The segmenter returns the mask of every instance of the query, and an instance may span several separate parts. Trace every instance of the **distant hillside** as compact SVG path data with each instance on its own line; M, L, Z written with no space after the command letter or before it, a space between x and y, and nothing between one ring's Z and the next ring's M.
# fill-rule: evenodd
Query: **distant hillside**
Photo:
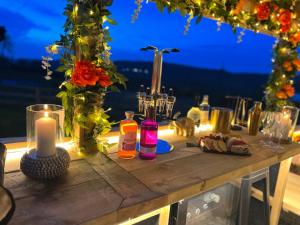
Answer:
M196 94L210 94L218 103L226 95L237 95L250 97L257 100L262 98L265 83L267 82L268 76L253 74L233 74L220 70L211 70L166 63L163 66L163 79L162 84L168 88L170 87L174 88L177 96L193 97ZM152 64L147 62L138 62L118 61L116 64L122 73L126 75L129 79L128 86L128 90L138 90L139 84L144 84L150 86L152 68ZM124 70L124 68L131 68L131 71ZM142 71L140 72L133 72L133 69L137 69L134 71ZM146 69L149 73L142 72Z
M0 101L2 106L0 112L1 118L6 118L6 120L0 120L0 137L15 136L25 136L25 106L39 102L42 103L59 103L59 101L55 96L58 91L58 86L64 79L63 73L53 73L53 80L47 81L44 78L45 71L42 70L40 61L34 61L24 60L12 61L0 58ZM175 106L175 111L181 111L184 115L194 102L194 96L208 94L210 98L210 104L213 106L229 106L228 102L223 98L227 95L236 95L250 97L256 100L261 100L263 95L264 86L269 76L258 74L232 74L225 71L210 70L167 63L163 64L163 77L162 84L169 88L173 88L177 99ZM152 70L152 62L115 61L119 71L128 77L127 89L119 93L112 93L107 95L106 101L104 107L113 109L110 113L111 119L117 121L124 118L124 111L129 110L136 110L137 106L136 92L138 91L140 85L150 86ZM56 60L53 64L53 68L57 67L58 63ZM296 88L300 82L296 79Z

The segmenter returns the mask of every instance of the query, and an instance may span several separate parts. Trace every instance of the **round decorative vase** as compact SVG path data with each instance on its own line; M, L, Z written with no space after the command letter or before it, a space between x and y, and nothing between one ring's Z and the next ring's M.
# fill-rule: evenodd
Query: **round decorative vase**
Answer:
M97 115L99 117L103 104L105 94L103 93L97 94L99 93L86 93L84 94L79 94L74 96L74 105L73 128L73 139L75 140L76 146L79 151L84 154L96 153L98 150L96 138L94 135L94 130L96 126Z

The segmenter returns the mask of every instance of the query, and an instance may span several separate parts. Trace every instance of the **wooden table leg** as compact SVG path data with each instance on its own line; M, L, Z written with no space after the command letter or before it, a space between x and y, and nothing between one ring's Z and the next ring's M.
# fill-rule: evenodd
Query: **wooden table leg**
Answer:
M292 160L292 157L281 162L280 165L277 181L274 195L272 205L270 220L270 225L278 225L279 220L281 212L282 204L285 192L286 184L287 184L288 176Z
M159 223L157 224L162 225L168 225L169 223L170 207L170 205L167 206L162 208L161 207L161 211L159 217Z

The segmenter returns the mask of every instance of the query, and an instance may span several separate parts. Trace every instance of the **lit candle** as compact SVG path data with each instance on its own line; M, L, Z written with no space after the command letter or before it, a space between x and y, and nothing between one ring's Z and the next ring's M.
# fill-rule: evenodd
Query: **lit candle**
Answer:
M48 112L44 112L44 117L41 118L35 121L36 136L37 146L37 156L42 157L47 157L55 154L56 150L55 142L56 136L56 123L55 119L49 118Z

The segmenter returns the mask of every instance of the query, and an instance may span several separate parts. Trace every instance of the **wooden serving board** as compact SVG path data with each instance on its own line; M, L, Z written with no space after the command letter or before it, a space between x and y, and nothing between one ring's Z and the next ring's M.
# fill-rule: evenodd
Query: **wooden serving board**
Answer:
M221 154L225 155L229 155L244 156L251 156L252 154L250 152L246 153L237 153L229 151L225 152L220 152L216 150L210 150L206 148L200 147L199 147L203 152L208 153Z
M215 154L228 155L243 156L250 156L252 155L251 152L245 153L237 153L229 151L225 152L220 152L216 150L209 150L208 148L202 147L196 144L191 143L187 143L187 147L197 147L202 151L206 153L211 153Z

